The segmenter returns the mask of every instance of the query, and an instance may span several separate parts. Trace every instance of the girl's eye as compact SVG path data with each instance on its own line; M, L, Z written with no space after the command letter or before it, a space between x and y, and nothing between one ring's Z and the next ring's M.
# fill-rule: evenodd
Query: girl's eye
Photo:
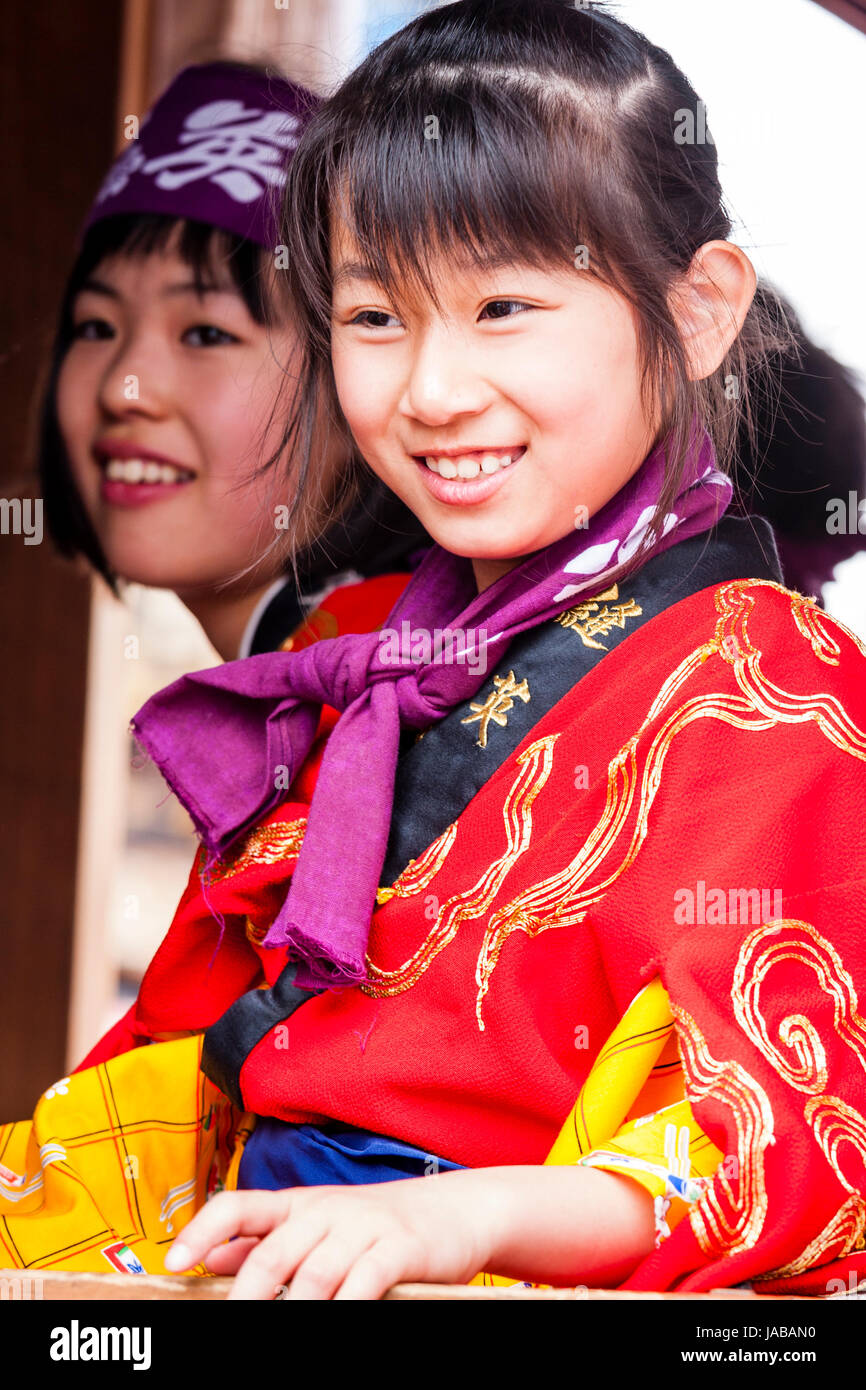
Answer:
M234 335L209 324L200 324L189 328L183 335L181 341L186 345L194 347L212 347L228 345L237 343L241 340Z
M359 312L349 323L353 325L374 328L386 328L400 325L400 320L384 311L367 310Z
M114 327L105 320L97 318L89 318L81 321L73 326L73 340L97 341L109 339L114 336Z
M510 310L515 310L519 313L531 308L532 306L520 301L503 299L489 302L482 311L482 318L486 315L493 319L499 319L516 316Z

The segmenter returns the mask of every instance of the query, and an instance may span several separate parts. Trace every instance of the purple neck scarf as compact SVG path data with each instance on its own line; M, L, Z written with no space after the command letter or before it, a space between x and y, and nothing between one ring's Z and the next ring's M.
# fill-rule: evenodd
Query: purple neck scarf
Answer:
M322 640L296 653L267 653L185 676L149 700L132 721L133 731L189 813L211 859L222 854L284 796L313 744L323 703L342 712L327 744L290 892L266 938L266 944L288 948L300 965L295 983L309 989L352 985L364 980L366 944L389 833L401 729L425 729L476 693L517 634L565 611L575 597L607 586L641 547L663 483L664 454L656 448L629 481L593 518L588 529L575 531L522 563L478 594L470 561L435 546L419 567L381 631ZM707 435L691 456L679 495L664 520L663 534L647 556L714 525L730 502L733 488L717 467ZM431 638L446 631L451 637L432 654Z

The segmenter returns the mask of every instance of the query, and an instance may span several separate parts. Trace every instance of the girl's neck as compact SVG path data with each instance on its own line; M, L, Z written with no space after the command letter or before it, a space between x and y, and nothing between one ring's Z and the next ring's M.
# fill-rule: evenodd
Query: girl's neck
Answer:
M508 559L472 559L472 565L479 594L484 591L505 574L522 563L526 556Z
M238 657L241 640L251 616L260 600L274 581L270 579L243 593L229 592L216 594L212 591L201 593L189 592L179 593L178 597L198 621L209 641L223 660L233 660Z

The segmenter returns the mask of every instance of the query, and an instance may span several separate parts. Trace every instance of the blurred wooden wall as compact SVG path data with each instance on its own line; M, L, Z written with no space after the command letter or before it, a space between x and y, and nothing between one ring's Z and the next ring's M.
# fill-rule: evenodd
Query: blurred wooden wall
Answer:
M64 1073L75 896L90 597L89 579L57 560L46 537L40 545L25 545L21 534L0 535L0 883L0 1122L28 1115L41 1090ZM5 5L0 30L0 118L4 212L0 224L4 308L0 372L0 413L4 443L0 455L0 493L5 499L36 492L30 458L32 404L80 225L112 152L122 8L96 0L76 0L76 5Z

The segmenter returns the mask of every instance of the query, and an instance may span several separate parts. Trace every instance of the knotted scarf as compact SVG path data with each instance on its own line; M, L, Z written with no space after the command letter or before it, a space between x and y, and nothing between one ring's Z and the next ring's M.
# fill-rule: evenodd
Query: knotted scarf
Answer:
M324 754L291 889L266 938L267 944L287 948L299 965L295 984L308 989L349 986L364 980L367 938L388 839L401 730L424 730L477 692L514 637L569 608L574 598L608 585L642 548L663 487L665 464L664 448L656 447L622 489L593 516L588 527L574 531L522 562L479 594L470 560L434 546L410 581L382 631L323 640L297 653L265 653L183 677L150 699L132 720L132 729L190 815L211 860L221 855L282 799L312 747L323 703L341 712ZM732 484L717 468L711 440L704 433L689 455L678 494L648 555L713 526L731 501ZM434 651L431 635L448 630L452 637ZM395 658L393 634L399 630L402 639Z

